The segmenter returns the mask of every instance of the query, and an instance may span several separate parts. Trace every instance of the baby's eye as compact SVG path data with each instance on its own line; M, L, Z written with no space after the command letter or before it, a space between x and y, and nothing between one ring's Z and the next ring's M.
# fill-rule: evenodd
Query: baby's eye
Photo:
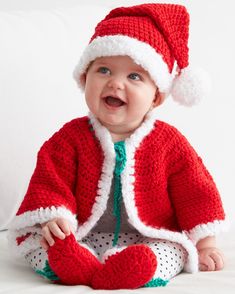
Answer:
M137 80L135 81L141 80L141 76L139 74L135 73L131 73L131 75L130 73L128 77L133 80Z
M100 67L99 69L98 67L98 72L104 74L110 74L110 70L106 67Z

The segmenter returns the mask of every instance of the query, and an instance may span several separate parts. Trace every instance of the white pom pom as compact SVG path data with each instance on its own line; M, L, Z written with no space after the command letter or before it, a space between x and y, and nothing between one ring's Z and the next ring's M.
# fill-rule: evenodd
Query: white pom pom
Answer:
M182 70L181 70L180 74L176 76L173 82L171 93L173 100L184 106L192 106L198 103L198 102L209 94L211 87L211 81L209 76L207 72L200 68L190 68L188 67Z

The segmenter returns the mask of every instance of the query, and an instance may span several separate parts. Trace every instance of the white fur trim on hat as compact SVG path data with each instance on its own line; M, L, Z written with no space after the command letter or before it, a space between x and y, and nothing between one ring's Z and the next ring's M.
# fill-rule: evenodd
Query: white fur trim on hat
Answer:
M150 75L153 80L157 86L160 92L168 93L171 87L172 82L173 78L168 69L167 64L163 60L162 56L158 53L157 53L153 47L146 43L130 37L122 35L115 35L113 36L108 36L98 37L93 40L86 48L79 62L74 71L74 77L78 84L81 89L85 88L84 87L84 83L82 80L82 76L86 71L91 61L92 61L99 57L110 56L122 56L127 55L133 59L135 63L143 67Z

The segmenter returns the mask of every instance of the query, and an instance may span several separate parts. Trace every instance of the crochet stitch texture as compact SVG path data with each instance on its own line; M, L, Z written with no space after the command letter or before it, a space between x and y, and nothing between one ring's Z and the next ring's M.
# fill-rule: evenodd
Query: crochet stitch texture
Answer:
M213 180L200 158L186 139L177 129L166 123L156 120L154 113L151 113L144 123L125 141L126 153L126 165L121 174L122 194L123 200L129 223L144 236L169 240L181 244L189 254L184 271L193 272L197 271L197 252L194 243L201 238L215 234L223 229L225 217L219 193ZM37 238L34 225L45 222L56 217L63 217L72 223L76 232L76 237L79 241L92 230L105 212L110 191L115 167L115 156L114 145L108 132L91 114L90 119L86 117L75 119L66 124L43 145L38 154L37 164L24 199L16 215L13 226L16 230L11 229L13 241L15 237L15 250L22 254L27 254L27 249L37 245Z
M70 285L90 285L93 276L95 272L101 270L102 266L99 260L87 249L79 245L76 240L72 233L66 239L62 240L55 238L55 244L49 248L48 253L49 265L52 270L59 279L57 279L59 283Z
M138 245L133 245L128 247L122 251L110 256L103 266L101 270L95 272L94 276L92 280L92 287L95 289L104 289L108 290L115 289L133 289L138 288L142 286L146 283L150 281L153 276L157 266L157 261L155 256L153 252L149 247L145 245L140 244Z
M156 50L163 58L168 67L170 73L172 71L175 58L180 68L185 68L188 64L188 48L187 43L189 34L188 30L189 24L189 16L184 6L171 4L145 4L129 7L120 7L113 10L97 25L95 32L91 39L90 43L97 37L119 35L128 35L129 37L137 39L148 44Z
M150 135L144 138L142 143L135 153L135 180L134 184L135 202L140 219L150 226L176 231L188 231L197 225L224 219L224 213L219 193L211 176L194 150L183 135L178 132L175 128L163 122L157 121ZM97 194L97 189L101 174L104 154L99 143L89 128L88 117L73 120L67 124L49 140L44 144L39 153L37 166L33 175L26 195L17 215L40 208L55 207L65 207L77 215L78 223L82 224L90 217ZM86 152L83 151L86 145Z

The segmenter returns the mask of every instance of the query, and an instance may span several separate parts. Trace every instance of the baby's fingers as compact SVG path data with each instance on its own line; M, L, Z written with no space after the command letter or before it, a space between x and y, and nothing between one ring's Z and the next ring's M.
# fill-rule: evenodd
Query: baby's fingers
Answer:
M199 270L202 271L207 271L208 270L208 266L207 266L204 264L199 264Z
M42 229L42 234L44 238L50 246L53 246L54 244L54 240L52 235L48 226L44 226Z
M215 264L215 270L219 270L223 269L224 265L223 259L221 255L217 253L213 253L212 252L211 257L213 260Z
M66 220L61 218L57 220L57 223L61 230L66 236L70 235L71 231L71 228L69 222Z
M48 227L50 231L54 236L59 238L60 239L64 239L65 237L65 235L61 229L58 225L58 224L54 222L50 222L49 224L48 222Z

